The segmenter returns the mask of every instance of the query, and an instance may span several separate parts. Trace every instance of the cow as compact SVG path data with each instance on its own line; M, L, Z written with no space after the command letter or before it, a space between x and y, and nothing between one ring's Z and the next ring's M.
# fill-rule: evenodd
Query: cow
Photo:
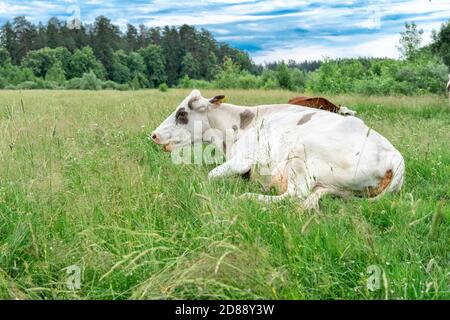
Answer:
M342 105L338 106L326 99L322 97L308 97L300 96L302 97L297 97L289 100L289 104L305 106L312 108L320 109L344 115L348 115L355 116L356 112Z
M199 143L211 143L220 148L225 147L225 162L209 172L208 178L213 179L250 174L252 178L264 177L268 186L277 186L280 195L243 194L241 198L253 198L267 202L277 201L290 197L297 197L306 210L317 208L320 198L326 194L344 197L355 195L372 199L377 199L389 192L398 192L403 185L405 168L403 156L387 139L369 127L361 120L352 116L345 117L328 111L288 104L266 105L251 107L239 106L222 102L225 96L217 96L211 99L204 98L198 90L193 90L176 109L151 135L151 139L156 143L164 146L165 151L174 151L184 146Z

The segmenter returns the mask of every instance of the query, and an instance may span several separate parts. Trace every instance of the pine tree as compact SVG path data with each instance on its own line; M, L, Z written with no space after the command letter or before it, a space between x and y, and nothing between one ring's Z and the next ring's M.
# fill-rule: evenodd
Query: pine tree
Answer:
M110 19L103 16L101 16L96 19L94 26L93 35L93 48L95 55L100 61L103 65L106 70L108 79L112 79L113 52L121 48L121 44L120 31L117 26L112 25Z
M17 63L18 62L16 53L17 47L17 43L15 34L12 26L10 22L8 20L3 26L1 30L0 40L1 46L5 48L8 52L13 62Z
M160 45L161 41L161 29L158 27L154 27L156 28L150 28L149 33L150 40L152 44L159 45Z
M47 41L46 46L50 47L51 48L55 48L61 45L62 45L61 37L60 22L58 19L53 17L48 21L46 29L46 35Z
M14 61L19 63L25 55L31 50L35 49L34 44L37 36L37 32L35 26L28 21L26 19L24 16L15 17L13 23L15 36L17 43L17 51L15 52Z
M170 27L166 26L164 29L163 36L161 42L161 46L163 50L164 56L166 59L166 64L165 73L167 77L167 81L169 85L174 85L177 81L179 79L183 54L183 50L182 49L178 32L174 27Z
M140 25L139 26L139 35L138 40L139 48L143 48L147 47L150 43L148 36L148 30L146 26L142 24Z
M431 45L431 48L433 52L442 58L444 63L450 68L450 19L447 23L442 24L440 30L436 32L433 32L433 41Z
M129 52L133 52L137 50L138 48L138 32L136 28L132 25L131 24L127 24L127 30L125 38L126 38L127 46L127 51Z

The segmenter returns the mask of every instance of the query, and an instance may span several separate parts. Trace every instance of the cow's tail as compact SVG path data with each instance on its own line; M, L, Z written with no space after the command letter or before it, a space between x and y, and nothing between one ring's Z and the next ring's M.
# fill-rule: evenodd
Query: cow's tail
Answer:
M386 183L386 187L379 194L372 198L370 198L371 201L375 201L379 199L389 192L391 193L395 193L400 191L403 185L404 181L405 168L405 164L403 156L399 152L394 158L392 162L392 167L388 170L386 175L388 176L388 173L390 173L390 181Z

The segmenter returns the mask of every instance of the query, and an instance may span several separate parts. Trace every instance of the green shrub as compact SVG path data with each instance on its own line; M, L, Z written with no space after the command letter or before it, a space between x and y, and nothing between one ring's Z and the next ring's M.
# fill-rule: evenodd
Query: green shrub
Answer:
M75 78L71 79L65 83L65 89L86 90L98 90L107 88L116 89L118 85L111 81L104 82L97 77L93 71L83 74L83 78Z
M388 95L394 92L394 81L392 78L372 77L374 78L360 79L355 80L354 85L354 89L353 87L354 92L359 93L370 95Z
M58 84L63 84L66 79L65 71L63 69L61 62L57 61L59 62L54 63L52 67L48 70L45 76L45 80L54 82Z
M193 88L193 85L191 80L188 75L184 75L180 80L179 85L180 88L188 89Z
M138 77L136 76L135 76L132 81L130 81L129 85L132 90L137 90L141 89L141 85Z
M384 95L395 94L414 95L428 93L437 93L444 92L443 87L447 80L448 68L437 58L424 53L412 61L408 60L378 59L346 59L334 61L325 61L318 70L308 76L306 86L309 91L338 94L343 93L356 93L374 95Z
M293 86L292 83L291 75L287 66L283 61L277 68L275 75L278 82L281 88L291 90Z
M121 91L127 91L131 89L129 85L130 84L124 83L126 84L116 84L116 85L115 89Z
M213 88L211 82L209 82L205 80L191 80L193 88L202 89L208 89Z
M231 59L227 59L224 63L221 71L216 74L213 82L213 86L217 88L237 88L239 87L238 83L238 79L241 74L241 71L238 65L234 63Z
M9 64L7 64L0 68L0 77L6 79L9 84L16 85L26 81L34 81L35 77L32 70L28 68L19 67L15 65Z
M132 82L134 81L136 83L132 86L135 87L138 89L141 88L149 88L150 86L150 82L142 72L135 72L134 75Z
M290 90L300 91L304 91L304 89L306 85L306 80L307 78L306 73L298 69L289 69L291 80L291 86Z
M247 72L244 72L238 76L237 81L237 88L246 89L254 89L258 88L258 80L256 76L251 74Z
M5 78L1 78L0 76L0 89L4 89L8 84L8 82Z
M186 75L182 78L181 79L178 87L180 88L189 89L195 89L193 88L200 89L206 89L213 88L213 84L210 82L205 80L201 80L191 79Z
M81 78L74 78L67 81L66 80L65 87L66 89L73 90L81 89L82 87L82 82Z
M16 88L20 90L26 90L37 89L39 88L37 83L33 81L26 81L17 85Z
M102 86L102 82L101 80L97 78L96 74L92 71L88 72L90 73L85 73L81 79L81 89L86 90L100 90Z
M100 88L105 89L115 89L113 90L117 89L118 84L116 82L110 80L102 82L102 87Z
M275 71L267 69L262 72L262 73L258 78L258 87L261 88L268 90L272 89L276 89L280 88L278 81L276 77Z
M279 85L276 79L272 79L270 78L263 84L262 89L267 90L271 90L278 89L279 87Z
M158 89L162 92L167 92L169 88L167 84L165 83L163 83L159 85Z
M59 83L53 81L49 81L43 80L38 78L37 80L36 78L37 89L59 89L60 87Z

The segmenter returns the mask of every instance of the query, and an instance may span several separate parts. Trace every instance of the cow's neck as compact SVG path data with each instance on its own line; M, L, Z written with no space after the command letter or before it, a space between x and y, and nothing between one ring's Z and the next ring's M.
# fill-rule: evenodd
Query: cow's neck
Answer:
M245 107L228 104L222 104L218 107L213 109L208 110L208 120L210 125L212 129L219 130L222 134L222 136L228 143L225 148L231 148L231 144L235 141L228 139L224 138L231 133L235 133L238 137L249 128L255 117L256 112L256 108Z
M233 128L234 124L235 125L239 126L240 122L240 114L249 108L238 106L226 104L222 104L221 106L213 109L210 109L208 113L208 118L210 125L213 129L216 129L224 132Z

